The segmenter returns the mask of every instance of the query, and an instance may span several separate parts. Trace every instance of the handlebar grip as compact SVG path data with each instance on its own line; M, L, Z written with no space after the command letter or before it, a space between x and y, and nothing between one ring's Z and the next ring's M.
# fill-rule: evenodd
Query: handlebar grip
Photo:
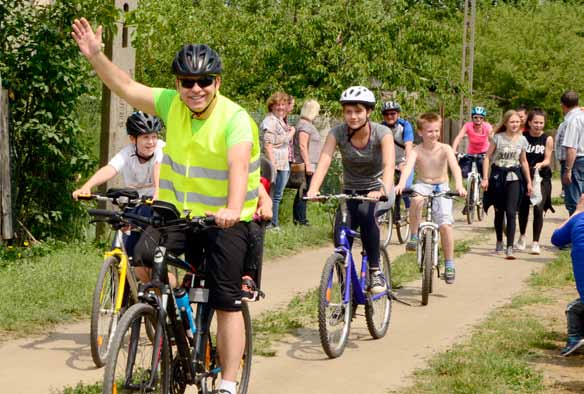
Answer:
M77 196L77 198L78 200L89 201L95 198L94 197L92 194L81 194Z
M460 197L459 193L456 191L448 191L446 194L451 197Z
M88 209L88 213L93 216L112 217L114 217L118 215L116 212L108 210L102 209Z
M386 202L388 201L388 197L385 195L383 195L379 197L379 201L382 202Z

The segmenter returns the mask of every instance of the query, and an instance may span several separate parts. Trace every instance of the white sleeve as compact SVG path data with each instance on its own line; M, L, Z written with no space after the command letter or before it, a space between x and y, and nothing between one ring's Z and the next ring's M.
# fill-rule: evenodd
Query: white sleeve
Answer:
M109 162L108 164L114 168L118 173L120 173L122 168L126 165L127 159L127 155L125 151L125 149L123 149L117 153Z
M154 155L154 162L157 163L161 163L163 159L163 149L165 145L165 142L161 140L158 140L156 149Z

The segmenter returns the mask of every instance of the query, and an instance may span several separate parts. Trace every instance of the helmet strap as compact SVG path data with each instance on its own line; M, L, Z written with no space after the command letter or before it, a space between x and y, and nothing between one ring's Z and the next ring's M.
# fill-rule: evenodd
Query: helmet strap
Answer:
M135 147L135 155L141 160L145 162L149 161L150 160L154 157L154 153L148 157L140 155L138 151L137 144L136 142Z
M362 125L357 128L351 128L347 123L347 127L349 131L348 136L348 141L350 142L352 138L356 133L370 123L368 118Z
M213 109L210 107L214 107L217 97L217 90L215 90L212 100L209 103L203 110L199 111L195 111L191 110L192 113L191 118L194 119L202 119L206 118L206 111L209 109Z

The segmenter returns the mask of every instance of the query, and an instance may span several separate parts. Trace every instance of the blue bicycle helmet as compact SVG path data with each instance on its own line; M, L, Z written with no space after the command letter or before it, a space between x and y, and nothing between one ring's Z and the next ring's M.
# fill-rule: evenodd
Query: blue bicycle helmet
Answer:
M471 116L478 115L485 117L486 117L487 113L486 109L485 108L480 106L477 106L472 109Z

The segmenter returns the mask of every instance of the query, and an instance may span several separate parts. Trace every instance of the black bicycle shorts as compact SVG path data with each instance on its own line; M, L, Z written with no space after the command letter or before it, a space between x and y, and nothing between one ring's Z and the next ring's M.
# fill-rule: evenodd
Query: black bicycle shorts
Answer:
M240 222L227 229L210 229L196 234L181 232L173 232L162 235L155 229L148 228L136 247L135 257L138 264L151 267L153 262L153 250L159 244L166 247L169 252L175 255L185 254L186 261L197 268L205 258L206 264L206 283L209 290L209 303L215 309L227 311L241 311L241 291L242 277L246 260L250 258L249 253L250 240L255 238L253 223Z

